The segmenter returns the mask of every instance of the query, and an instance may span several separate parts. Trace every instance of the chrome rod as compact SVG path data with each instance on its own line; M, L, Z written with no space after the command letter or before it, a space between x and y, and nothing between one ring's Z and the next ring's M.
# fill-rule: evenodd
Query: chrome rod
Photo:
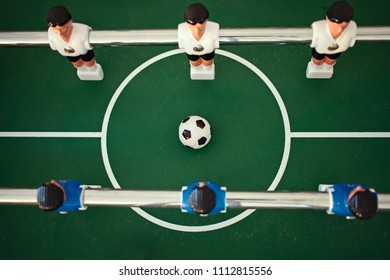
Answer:
M312 37L312 28L284 28L232 28L220 30L220 40L221 44L309 44ZM150 30L92 30L90 33L90 43L94 46L115 46L138 45L177 45L177 29L152 29ZM44 47L48 46L47 31L4 31L0 33L0 47ZM390 42L390 26L373 26L371 27L358 27L357 34L357 42Z
M281 209L308 209L319 210L329 208L330 200L328 193L314 192L226 192L227 208L256 209L264 209L268 208ZM180 208L181 204L181 191L175 191L136 190L117 189L85 189L83 200L85 206L107 206L130 207L159 208ZM25 205L37 205L37 189L0 188L0 204ZM386 193L378 193L378 211L390 211L390 194Z
M111 206L134 207L157 208L180 208L181 204L181 193L178 191L156 191L143 190L138 191L130 190L100 189L86 189L84 195L84 204L87 206Z
M243 208L248 209L255 208L296 209L302 208L303 209L328 209L330 202L329 194L327 193L294 192L227 192L227 204L229 208Z
M327 209L329 206L329 195L326 193L294 193L284 192L280 193L276 192L227 192L227 206L230 208L294 208L321 209ZM97 190L85 189L84 205L114 206L149 207L170 208L175 208L180 207L181 196L180 192L174 191L148 191L116 190L111 190L107 189Z
M0 204L12 204L31 205L37 205L37 189L27 189L7 188L1 188L0 191Z

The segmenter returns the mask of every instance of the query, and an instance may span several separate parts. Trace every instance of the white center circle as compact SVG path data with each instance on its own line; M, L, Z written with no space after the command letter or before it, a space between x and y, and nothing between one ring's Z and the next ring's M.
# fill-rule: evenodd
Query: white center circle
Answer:
M272 191L276 189L283 175L286 168L290 152L291 136L290 124L286 108L279 93L267 76L254 65L241 57L229 52L221 50L216 50L216 53L234 60L244 65L256 74L269 88L277 102L282 115L285 137L283 154L280 166L275 177L268 189L268 191ZM108 126L112 110L116 102L123 90L133 78L137 76L142 71L154 63L171 56L186 52L180 49L175 49L156 56L143 63L127 76L125 80L119 86L111 99L106 111L103 121L101 143L102 155L105 168L108 176L115 189L121 189L119 184L114 175L109 161L107 145L107 136ZM249 209L236 216L225 221L209 225L199 226L189 226L170 223L152 216L140 208L136 207L132 207L133 210L141 216L151 222L163 227L173 230L187 232L202 232L220 229L231 225L247 217L255 211L254 209Z

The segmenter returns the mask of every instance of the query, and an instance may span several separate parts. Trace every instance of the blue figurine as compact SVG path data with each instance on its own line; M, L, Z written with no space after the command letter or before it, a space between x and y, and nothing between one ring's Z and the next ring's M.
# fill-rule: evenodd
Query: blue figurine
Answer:
M38 188L37 197L38 203L41 210L48 211L56 211L61 213L74 212L81 210L85 210L86 207L83 203L83 194L85 189L85 185L81 185L79 182L71 180L63 181L51 180L50 183L46 183L42 185Z
M212 182L196 182L182 188L182 202L181 211L193 214L197 214L203 216L212 215L221 213L226 212L226 188Z
M362 184L349 184L341 183L343 184L327 185L319 185L319 191L324 192L328 192L330 196L330 206L327 212L333 215L346 217L348 219L352 219L356 218L361 219L367 219L373 217L376 213L378 209L378 198L377 194L374 190L369 188Z

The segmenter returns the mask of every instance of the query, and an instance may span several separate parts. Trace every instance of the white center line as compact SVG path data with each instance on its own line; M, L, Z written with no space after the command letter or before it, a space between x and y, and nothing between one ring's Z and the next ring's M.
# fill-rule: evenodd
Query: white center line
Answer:
M291 138L390 138L390 132L291 132L290 135Z
M19 131L15 132L0 132L0 137L16 137L35 138L101 138L101 132L22 132Z

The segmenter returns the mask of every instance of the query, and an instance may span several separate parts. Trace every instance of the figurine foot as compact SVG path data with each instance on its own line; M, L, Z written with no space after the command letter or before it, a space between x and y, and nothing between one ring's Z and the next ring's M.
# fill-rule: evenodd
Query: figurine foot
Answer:
M326 65L325 63L321 65L316 65L311 61L310 61L307 66L306 73L306 77L312 79L328 79L332 77L333 73L333 65Z
M209 67L206 67L202 65L197 67L195 67L191 65L190 73L192 81L193 80L214 80L215 78L215 66L214 64Z
M326 192L328 188L334 187L332 186L334 185L326 184L320 184L318 187L318 191L321 192Z
M93 81L102 80L104 76L104 74L101 65L96 63L94 66L90 67L83 66L78 68L77 69L77 74L81 81L82 80L88 80Z

